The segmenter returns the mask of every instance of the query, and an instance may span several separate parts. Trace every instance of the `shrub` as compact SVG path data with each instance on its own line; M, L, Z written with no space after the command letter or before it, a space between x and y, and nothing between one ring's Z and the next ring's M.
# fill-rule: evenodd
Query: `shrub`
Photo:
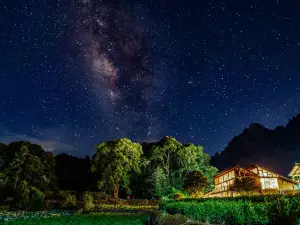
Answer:
M187 216L201 222L206 222L214 224L251 224L255 225L262 224L276 224L294 225L299 224L300 216L300 196L275 196L261 197L253 197L234 198L228 199L203 199L199 200L197 199L193 201L184 199L179 201L174 200L161 202L160 208L171 214L175 214L179 213Z
M256 193L258 193L260 189L260 182L258 178L254 177L242 177L240 178L236 178L234 181L234 182L229 188L230 191L239 193L241 195L250 195Z
M183 188L189 195L197 197L201 197L206 189L209 188L210 184L208 178L204 175L203 171L199 170L200 171L192 171L187 174L184 183Z
M268 224L268 219L265 215L266 206L265 208L263 204L252 205L254 204L250 202L243 202L239 201L233 202L227 202L221 201L211 200L200 203L194 202L175 202L166 204L164 209L169 213L173 214L178 213L182 214L201 222L208 222L214 224Z
M299 196L297 197L292 198L288 198L284 196L280 196L282 197L276 199L276 200L269 203L269 216L272 224L279 224L277 225L284 224L300 224L296 222L299 221L300 217L300 200Z
M94 209L95 207L93 196L89 193L84 193L83 197L84 209L86 211L90 211Z
M95 200L106 199L108 198L108 195L106 193L102 192L95 192L94 191L93 196Z
M20 185L18 189L18 192L10 207L11 208L25 210L40 210L44 208L44 203L45 195L38 189L32 186L29 186L27 182L23 181Z
M53 196L51 197L53 197L57 200L65 201L64 200L70 195L78 196L76 195L78 195L76 191L64 190L60 190L58 193Z
M44 208L44 203L45 195L38 189L34 187L31 187L30 194L30 209L33 210L40 210Z
M75 208L77 201L76 195L72 194L68 194L64 200L63 199L62 205L64 208L71 209Z
M25 210L29 209L30 205L29 200L30 189L28 184L26 181L22 181L18 188L16 197L15 197L10 206L11 208L15 208Z
M168 196L169 198L176 199L182 199L187 198L188 195L183 191L175 189L176 188L172 188L171 192Z

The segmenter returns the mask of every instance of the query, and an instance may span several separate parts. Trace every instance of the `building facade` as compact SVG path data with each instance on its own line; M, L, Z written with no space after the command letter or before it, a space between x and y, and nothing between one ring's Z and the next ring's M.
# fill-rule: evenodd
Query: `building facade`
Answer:
M206 194L206 197L231 197L239 194L239 193L232 191L230 187L234 184L236 180L245 177L250 177L257 181L259 188L250 192L253 194L265 194L278 193L285 194L294 192L296 190L297 184L295 181L289 179L269 170L258 165L254 165L245 169L239 166L235 166L226 170L222 171L213 177L215 189L212 191Z
M294 181L297 183L296 188L298 190L300 190L300 163L295 163L295 164L290 173L289 172L289 177Z

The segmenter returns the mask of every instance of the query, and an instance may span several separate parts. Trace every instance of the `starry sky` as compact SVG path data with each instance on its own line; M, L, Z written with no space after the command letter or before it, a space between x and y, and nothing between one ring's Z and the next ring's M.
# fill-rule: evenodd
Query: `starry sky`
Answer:
M206 152L213 154L222 150L233 137L237 135L252 122L258 122L269 128L286 124L289 118L299 112L300 100L300 2L296 0L209 0L205 1L181 0L2 0L0 10L0 142L8 143L15 140L26 140L40 144L47 150L55 153L64 152L78 156L93 154L93 147L100 142L116 138L127 137L135 141L156 141L167 135L173 136L183 143L191 142L204 145Z

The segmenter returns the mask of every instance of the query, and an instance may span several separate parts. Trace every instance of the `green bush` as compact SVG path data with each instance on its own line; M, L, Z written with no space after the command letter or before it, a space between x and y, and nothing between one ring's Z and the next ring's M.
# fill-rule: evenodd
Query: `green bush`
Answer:
M30 194L30 209L33 210L42 210L44 208L44 204L45 196L40 190L34 187L31 187Z
M38 189L32 186L29 186L27 182L23 181L20 185L16 196L12 202L10 206L11 209L31 210L42 210L44 207L44 203L45 195Z
M183 199L188 197L188 194L183 191L175 189L176 188L172 188L171 191L171 192L168 196L168 198L177 199Z
M93 196L89 193L84 193L83 197L84 209L85 211L89 211L94 210L95 206Z
M70 209L72 209L76 207L77 200L76 195L72 194L68 194L62 202L62 204L63 208Z
M256 198L254 202L251 196L248 201L247 198L227 199L203 199L200 201L196 200L192 201L191 200L187 201L184 200L180 201L165 201L160 204L160 208L171 214L175 214L179 213L194 219L200 222L206 222L214 224L247 224L251 225L266 224L275 224L296 225L300 218L300 196L274 196L259 200Z
M279 224L277 225L284 224L298 224L300 223L296 222L300 220L300 197L288 198L284 196L280 196L282 197L278 198L274 201L270 202L269 207L269 216L272 224Z
M235 202L221 202L212 200L201 203L193 202L186 203L180 202L167 204L165 208L166 211L171 214L178 213L182 214L201 222L208 222L214 224L251 224L268 224L268 219L264 213L265 208L263 204L259 204L255 206L250 202L243 202L239 201Z
M65 190L60 190L59 192L54 194L53 196L52 194L52 198L56 199L57 200L64 201L69 195L73 195L77 197L78 195L79 194L75 191Z

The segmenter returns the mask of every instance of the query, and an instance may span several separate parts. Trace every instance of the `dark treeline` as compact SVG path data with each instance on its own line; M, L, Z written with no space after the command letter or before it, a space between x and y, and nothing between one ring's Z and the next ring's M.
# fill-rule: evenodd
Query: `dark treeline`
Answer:
M286 126L280 126L273 129L268 129L257 123L252 124L239 135L233 138L224 151L212 157L212 164L221 170L228 168L234 165L238 165L246 167L254 164L258 164L283 175L287 175L295 163L300 161L300 113L290 120Z
M147 199L158 198L175 194L187 193L191 190L195 190L195 184L192 180L200 178L200 182L196 182L198 186L198 195L212 189L212 177L217 173L217 169L210 165L210 156L203 152L203 147L192 144L183 144L179 142L174 138L166 136L158 142L152 143L135 143L130 140L125 138L104 142L95 146L95 153L91 159L89 156L83 158L79 158L66 154L62 154L54 156L51 152L44 151L41 146L24 141L14 142L7 145L0 144L0 196L3 200L8 197L14 197L15 206L22 205L23 199L37 198L42 199L50 192L57 192L61 190L68 190L82 193L87 191L92 192L97 192L104 196L110 196L116 198L129 196L128 194L137 198L143 198ZM188 184L186 181L188 176Z

